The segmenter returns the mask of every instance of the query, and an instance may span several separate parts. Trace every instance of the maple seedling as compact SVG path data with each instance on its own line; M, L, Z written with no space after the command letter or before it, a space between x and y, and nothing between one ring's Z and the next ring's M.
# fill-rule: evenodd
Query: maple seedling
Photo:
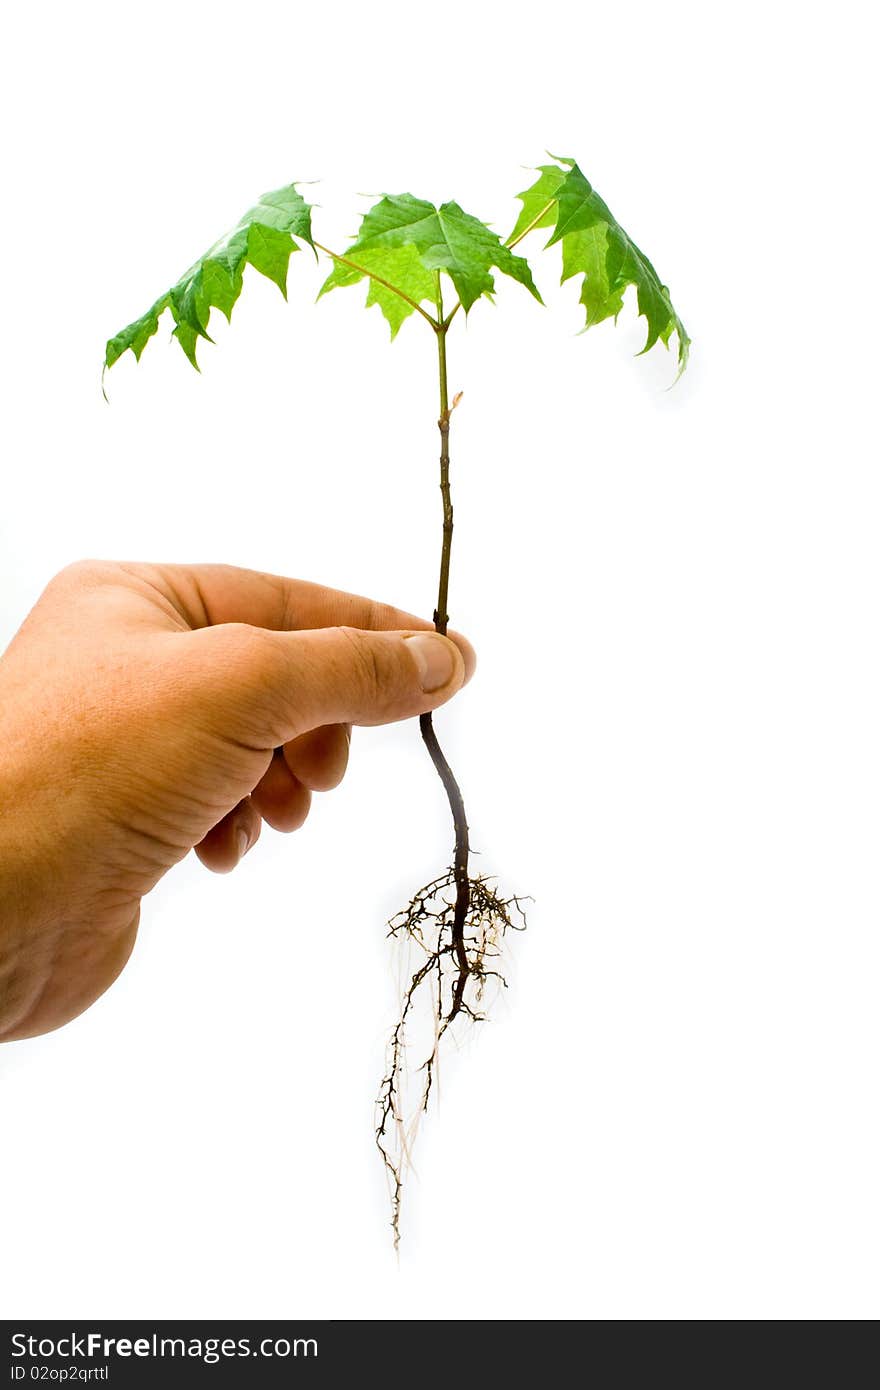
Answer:
M573 160L551 156L553 162L536 168L537 180L518 196L523 207L506 241L453 201L437 206L408 194L383 197L364 215L358 235L342 253L326 248L312 235L311 208L293 183L265 195L142 315L106 343L105 372L129 349L138 361L166 309L174 320L173 334L194 368L199 339L211 342L207 328L213 307L230 319L248 264L277 284L285 298L290 256L301 242L333 263L318 295L367 280L367 305L378 304L394 338L408 317L416 314L436 337L439 390L440 476L443 521L439 584L434 619L436 630L445 635L453 532L449 443L451 419L461 393L449 400L447 338L455 318L495 292L494 271L515 280L542 304L529 263L512 249L537 229L551 229L546 247L560 246L563 282L581 275L580 302L586 311L586 328L619 315L628 286L635 287L639 314L647 320L645 351L676 336L679 375L686 365L690 340L652 264L621 227ZM452 866L413 896L407 907L389 922L391 936L404 940L417 955L389 1046L387 1069L377 1100L376 1141L389 1176L395 1247L399 1242L402 1188L419 1117L427 1110L441 1040L456 1020L485 1018L484 992L490 983L505 983L498 967L504 933L524 925L520 897L502 898L488 877L471 875L468 826L461 789L442 751L429 713L420 717L421 734L449 801L455 838ZM408 1031L421 1001L428 1028L415 1083L407 1066Z

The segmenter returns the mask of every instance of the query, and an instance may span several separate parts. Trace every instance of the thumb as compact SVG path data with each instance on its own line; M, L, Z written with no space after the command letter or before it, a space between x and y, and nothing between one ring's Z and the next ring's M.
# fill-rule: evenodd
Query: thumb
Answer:
M463 637L453 640L432 631L374 631L344 626L282 633L237 623L206 628L190 635L201 644L199 688L210 697L212 711L222 719L224 732L269 749L320 726L337 723L376 725L401 720L435 709L455 694L472 674L475 664L473 650Z

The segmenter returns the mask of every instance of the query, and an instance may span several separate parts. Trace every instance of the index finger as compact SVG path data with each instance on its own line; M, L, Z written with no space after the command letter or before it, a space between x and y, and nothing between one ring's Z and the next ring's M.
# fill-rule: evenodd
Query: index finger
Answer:
M406 611L371 599L311 582L222 564L126 566L148 572L152 582L161 582L167 597L192 629L227 623L241 623L282 632L344 626L377 631L432 630L433 623ZM468 677L472 674L476 660L472 647L459 633L448 633L462 652Z

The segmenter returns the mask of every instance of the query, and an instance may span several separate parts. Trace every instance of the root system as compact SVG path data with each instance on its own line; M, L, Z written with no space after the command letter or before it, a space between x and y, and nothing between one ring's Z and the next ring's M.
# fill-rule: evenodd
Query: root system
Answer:
M459 1016L478 1023L485 1019L490 987L505 988L506 981L500 967L503 939L507 931L525 929L523 898L502 898L488 877L468 878L464 916L459 922L462 899L455 866L414 894L407 907L389 921L389 935L414 949L417 963L403 992L400 1016L389 1041L386 1071L377 1100L376 1140L389 1180L395 1250L399 1245L402 1196L405 1173L412 1167L412 1149L421 1116L426 1112L435 1080L441 1040ZM413 1074L408 1065L408 1032L421 1003L422 1059L415 1073L416 1098L412 1100Z

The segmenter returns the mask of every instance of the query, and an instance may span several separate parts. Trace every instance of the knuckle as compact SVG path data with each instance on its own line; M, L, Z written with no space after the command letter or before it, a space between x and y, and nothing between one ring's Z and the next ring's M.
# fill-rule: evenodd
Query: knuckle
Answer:
M236 685L247 683L265 693L270 692L277 683L278 653L272 633L244 623L229 623L210 629L222 646L228 674Z
M389 682L389 663L383 658L381 646L368 634L356 628L341 627L340 632L347 640L354 656L357 685L365 702L374 707L387 699Z
M75 560L64 567L52 578L51 586L60 588L75 587L82 587L102 581L115 572L117 567L113 562L91 558Z
M272 719L279 701L278 654L273 641L274 634L240 623L229 623L201 630L199 647L193 647L195 663L201 663L200 652L205 649L211 653L210 671L217 673L204 685L204 697L212 719L231 720L249 739L261 730L267 719Z

